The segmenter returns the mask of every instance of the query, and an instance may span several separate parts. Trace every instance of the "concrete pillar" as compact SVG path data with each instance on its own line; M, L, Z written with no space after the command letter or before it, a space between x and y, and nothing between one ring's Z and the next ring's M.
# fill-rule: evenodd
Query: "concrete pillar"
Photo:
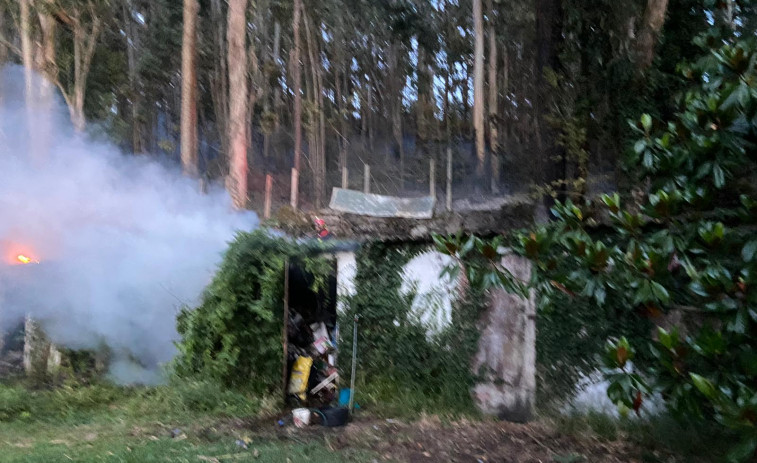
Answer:
M25 322L24 350L23 357L23 364L26 375L34 379L43 381L57 374L60 368L61 362L61 353L48 339L38 322L27 315Z
M473 392L476 405L483 413L497 416L507 421L524 422L530 420L533 416L536 387L535 314L535 299L532 293L528 299L496 289L490 296L487 307L480 321L481 333L478 351L473 361L473 371L482 374L482 378L474 388ZM525 258L509 253L502 259L502 265L523 282L530 281L531 271L531 263Z

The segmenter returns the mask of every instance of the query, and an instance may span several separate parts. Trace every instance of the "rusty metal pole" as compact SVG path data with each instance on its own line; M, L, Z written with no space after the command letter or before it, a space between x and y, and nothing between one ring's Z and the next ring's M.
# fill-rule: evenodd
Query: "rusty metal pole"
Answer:
M298 205L298 191L299 173L296 168L292 168L291 173L291 181L290 200L290 204L293 209L297 211Z
M269 219L271 215L271 207L272 185L273 179L271 174L267 174L266 177L265 192L264 215L264 219Z
M353 336L352 359L350 385L349 409L349 413L352 414L353 412L355 389L356 364L357 354L357 344L358 322L358 317L357 314L354 318Z
M284 292L283 303L284 307L283 316L283 326L282 330L283 346L283 360L282 383L284 398L286 398L287 394L288 358L288 330L289 308L289 260L285 258L284 265Z

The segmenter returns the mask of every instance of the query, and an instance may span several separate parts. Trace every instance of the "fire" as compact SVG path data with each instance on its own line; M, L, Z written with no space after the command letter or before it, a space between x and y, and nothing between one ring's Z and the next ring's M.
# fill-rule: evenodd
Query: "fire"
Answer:
M17 261L23 264L37 263L36 262L36 261L25 255L21 254L20 253L17 257Z

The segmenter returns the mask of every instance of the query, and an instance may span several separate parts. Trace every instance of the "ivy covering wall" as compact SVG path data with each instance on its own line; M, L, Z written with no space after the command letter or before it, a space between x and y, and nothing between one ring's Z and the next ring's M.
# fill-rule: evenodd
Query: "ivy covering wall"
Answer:
M175 365L176 373L181 376L199 376L221 382L227 386L259 392L271 392L281 387L284 278L284 269L287 261L294 261L313 276L315 289L322 288L333 269L329 257L321 253L322 246L317 243L303 244L272 236L263 230L250 233L239 233L225 254L223 261L211 284L206 288L199 307L183 309L178 317L178 331L182 338L178 344L179 352Z
M470 392L476 378L470 370L471 360L477 349L479 334L477 323L483 303L480 293L470 293L453 302L452 324L433 335L411 310L415 293L401 294L403 268L412 258L430 250L429 245L380 243L375 242L363 245L356 255L357 269L355 284L355 295L345 301L346 310L340 317L341 336L340 363L344 372L349 372L350 352L353 336L353 321L356 314L359 320L358 345L358 399L386 407L402 407L409 411L438 411L472 412L474 408Z

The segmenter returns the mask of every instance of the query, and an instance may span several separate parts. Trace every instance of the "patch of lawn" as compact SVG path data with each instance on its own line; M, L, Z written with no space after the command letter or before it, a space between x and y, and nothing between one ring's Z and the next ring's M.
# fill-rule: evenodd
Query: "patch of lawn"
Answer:
M274 411L273 402L222 389L212 384L199 382L147 388L125 388L106 384L84 387L32 391L19 386L0 386L0 461L10 463L101 462L218 462L361 462L373 460L366 452L345 449L333 454L323 443L253 439L245 450L234 442L241 437L223 425L233 419L251 418Z

